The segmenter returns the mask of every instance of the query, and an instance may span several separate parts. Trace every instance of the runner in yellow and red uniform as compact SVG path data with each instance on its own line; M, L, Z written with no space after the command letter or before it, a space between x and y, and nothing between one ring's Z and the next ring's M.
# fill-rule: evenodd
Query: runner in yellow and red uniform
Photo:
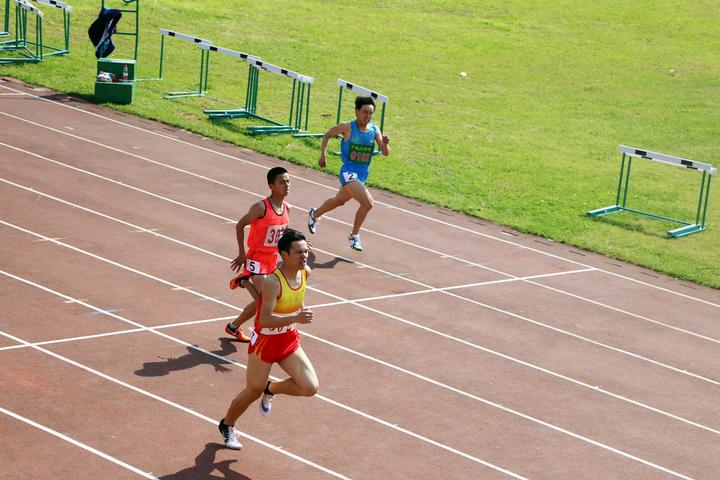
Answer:
M239 254L231 263L231 268L240 273L230 281L230 288L245 287L253 297L252 301L244 307L243 311L233 322L226 324L225 331L241 341L247 342L251 339L242 332L241 325L255 315L259 293L262 289L265 276L272 273L276 268L278 256L277 249L278 241L289 224L289 207L284 200L289 192L290 176L283 167L275 167L268 172L267 179L271 192L270 196L252 205L249 210L239 221L236 226L236 232ZM244 228L249 225L250 229L248 237L248 249L246 254L244 242Z
M237 449L243 448L236 436L234 424L252 402L261 397L260 408L264 416L270 413L273 397L278 394L298 396L313 396L318 390L318 379L313 367L299 343L299 336L296 325L312 323L313 312L304 308L304 295L310 270L307 264L309 250L307 242L302 233L288 228L279 241L278 248L283 264L265 279L251 342L249 346L245 389L233 399L224 418L219 423L218 427L228 448ZM276 362L290 377L278 382L268 381L271 369Z

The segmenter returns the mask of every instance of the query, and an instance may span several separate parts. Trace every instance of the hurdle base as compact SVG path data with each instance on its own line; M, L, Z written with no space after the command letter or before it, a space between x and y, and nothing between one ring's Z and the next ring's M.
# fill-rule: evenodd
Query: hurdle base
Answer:
M245 118L250 117L255 115L242 107L241 109L224 110L216 109L214 110L208 109L202 111L212 119L215 118Z
M295 138L314 138L323 137L325 133L297 133L292 135Z
M587 212L587 215L591 217L597 217L606 215L623 211L623 207L616 205L606 207L602 208L593 210Z
M705 228L701 225L696 224L687 225L676 229L671 230L667 232L668 236L672 238L679 238L703 231Z
M291 134L299 132L299 129L289 126L248 126L247 129L249 133L254 135L265 134L282 134L291 133Z
M184 98L189 97L202 97L205 95L204 92L167 92L164 97L164 99Z

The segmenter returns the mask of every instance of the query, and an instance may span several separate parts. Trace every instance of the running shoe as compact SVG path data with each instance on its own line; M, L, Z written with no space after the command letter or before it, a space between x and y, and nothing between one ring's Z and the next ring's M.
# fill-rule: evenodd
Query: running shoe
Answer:
M311 207L308 211L308 228L311 234L315 234L316 233L318 222L319 224L319 219L316 219L315 216L316 209L312 208Z
M244 288L242 284L243 280L249 279L251 275L252 274L250 274L246 272L242 272L236 276L231 280L229 285L230 289L235 289L239 287Z
M224 443L226 447L231 449L238 450L242 449L242 444L238 441L235 430L233 426L225 425L223 418L218 425L219 430L223 438Z
M250 337L243 333L241 328L231 323L228 323L225 328L225 332L230 335L235 337L238 340L242 342L250 342Z
M267 393L268 387L270 383L269 381L264 391L261 399L260 404L261 413L265 416L269 416L272 406L272 401L275 395Z
M359 234L354 234L356 235L350 235L348 238L348 242L351 249L358 251L362 251L363 249L360 238Z

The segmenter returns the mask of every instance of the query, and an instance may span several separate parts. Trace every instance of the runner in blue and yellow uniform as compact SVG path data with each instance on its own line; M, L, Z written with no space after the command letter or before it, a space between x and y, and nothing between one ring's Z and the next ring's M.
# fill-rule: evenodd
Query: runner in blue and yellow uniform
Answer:
M300 345L297 324L311 324L314 313L304 307L304 296L310 269L307 265L309 250L304 234L292 229L286 229L276 246L284 263L265 279L260 297L255 326L249 348L246 377L246 388L234 398L218 426L226 446L233 449L242 448L234 429L234 424L252 402L259 398L261 411L265 416L270 413L273 397L278 394L297 396L313 396L318 388L318 379L313 367ZM271 369L275 362L290 376L282 381L268 381Z
M349 199L355 199L360 205L356 212L352 231L348 239L351 248L358 251L362 251L359 233L362 224L373 205L373 199L365 184L369 173L369 169L376 143L384 156L389 155L389 137L382 134L378 126L371 122L375 107L375 103L372 97L364 97L360 96L355 99L356 111L356 120L339 124L329 130L324 134L318 163L321 168L326 167L326 149L330 139L342 134L341 151L343 164L340 170L339 178L341 186L336 195L325 200L319 208L309 208L308 229L314 234L321 216L330 211L345 204Z

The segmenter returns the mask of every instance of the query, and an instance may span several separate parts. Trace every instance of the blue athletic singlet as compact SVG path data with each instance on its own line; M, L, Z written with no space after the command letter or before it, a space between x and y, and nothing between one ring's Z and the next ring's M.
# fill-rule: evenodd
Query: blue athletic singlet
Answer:
M366 181L375 146L375 141L377 128L374 123L369 123L367 131L363 132L358 128L356 120L351 121L351 135L348 142L343 138L341 142L341 151L343 164L340 171L340 183L344 186L348 181L359 180L362 184Z

